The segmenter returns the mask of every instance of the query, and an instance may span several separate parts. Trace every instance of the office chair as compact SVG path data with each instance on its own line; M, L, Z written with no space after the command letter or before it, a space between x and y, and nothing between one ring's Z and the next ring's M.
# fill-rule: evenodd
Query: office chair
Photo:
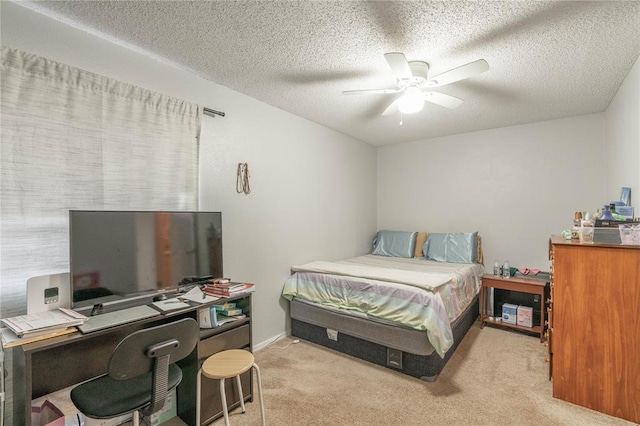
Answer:
M174 322L136 331L123 339L115 348L110 359L107 373L80 384L71 390L71 398L75 406L87 417L99 419L108 419L132 413L134 426L139 426L139 415L148 416L162 409L168 393L182 381L182 370L174 363L191 354L199 339L199 325L194 319L186 318Z

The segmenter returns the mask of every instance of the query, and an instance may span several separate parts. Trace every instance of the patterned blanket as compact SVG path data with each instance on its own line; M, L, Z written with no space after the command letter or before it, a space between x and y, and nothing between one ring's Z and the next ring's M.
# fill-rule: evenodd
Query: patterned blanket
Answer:
M439 355L443 356L454 342L450 323L460 315L478 293L480 286L480 278L484 271L483 265L435 262L422 259L412 259L367 255L337 262L313 262L291 268L293 273L285 282L283 296L291 301L294 297L331 307L363 313L371 317L385 320L427 332L430 341Z

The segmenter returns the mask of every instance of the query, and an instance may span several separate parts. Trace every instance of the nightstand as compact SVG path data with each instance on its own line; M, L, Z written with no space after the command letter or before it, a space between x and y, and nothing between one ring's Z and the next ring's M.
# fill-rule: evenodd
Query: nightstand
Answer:
M540 335L540 341L544 342L544 335L545 323L544 319L545 305L545 291L546 281L534 278L516 277L505 278L493 276L489 274L482 275L482 285L480 291L480 316L481 328L488 324L535 333ZM501 289L532 294L536 294L540 296L540 305L541 318L540 325L534 325L531 327L526 327L494 320L486 314L487 298L487 290L490 288Z

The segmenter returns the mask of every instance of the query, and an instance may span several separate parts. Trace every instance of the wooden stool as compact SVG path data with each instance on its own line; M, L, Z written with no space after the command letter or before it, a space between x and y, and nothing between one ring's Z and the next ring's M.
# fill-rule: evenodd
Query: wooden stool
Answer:
M224 416L225 421L225 425L229 426L229 418L224 384L226 379L235 377L239 393L242 412L245 412L244 398L241 384L240 375L252 368L254 368L256 372L258 384L258 393L260 405L262 425L265 425L265 419L260 371L258 367L255 363L253 354L247 350L235 349L219 352L207 358L200 368L197 378L196 425L200 426L201 406L201 376L203 375L208 378L220 380L220 390Z

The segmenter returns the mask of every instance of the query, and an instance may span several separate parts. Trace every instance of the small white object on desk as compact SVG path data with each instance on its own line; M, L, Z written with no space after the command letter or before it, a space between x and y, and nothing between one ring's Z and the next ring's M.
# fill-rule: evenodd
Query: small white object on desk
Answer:
M180 299L187 300L198 303L205 303L212 302L218 299L218 297L211 296L206 294L197 286L195 286L188 292L183 295L178 296Z
M180 300L176 298L160 301L152 302L154 306L163 311L167 311L186 308L188 308L191 306L189 304Z

